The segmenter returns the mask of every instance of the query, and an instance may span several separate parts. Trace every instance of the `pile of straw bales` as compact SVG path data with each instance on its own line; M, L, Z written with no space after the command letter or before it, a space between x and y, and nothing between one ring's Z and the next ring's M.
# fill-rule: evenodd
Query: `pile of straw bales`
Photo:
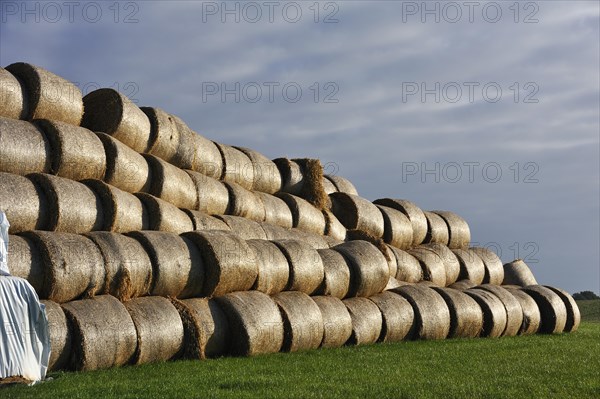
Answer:
M471 232L465 219L449 211L425 211L406 199L383 198L372 202L360 196L353 183L339 176L326 176L318 159L270 159L254 150L219 143L199 135L181 119L159 108L140 107L113 89L99 89L84 97L74 84L39 67L19 62L0 70L0 206L11 222L8 264L14 275L28 279L46 305L52 344L50 369L87 370L184 358L201 359L228 355L241 356L406 340L513 336L526 334L576 331L580 321L578 308L569 294L557 288L538 285L530 269L521 259L505 264L489 249L469 247Z

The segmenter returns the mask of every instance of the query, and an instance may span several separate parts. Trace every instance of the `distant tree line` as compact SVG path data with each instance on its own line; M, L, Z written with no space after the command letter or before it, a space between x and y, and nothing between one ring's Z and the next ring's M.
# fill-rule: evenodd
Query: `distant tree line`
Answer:
M600 296L596 295L594 292L590 291L584 291L573 294L573 298L576 300L589 300L600 299Z

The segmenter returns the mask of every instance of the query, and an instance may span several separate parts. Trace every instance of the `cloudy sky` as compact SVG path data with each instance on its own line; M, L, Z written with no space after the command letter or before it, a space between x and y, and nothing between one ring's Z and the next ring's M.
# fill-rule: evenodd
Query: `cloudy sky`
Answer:
M254 148L271 157L319 157L330 171L353 180L361 195L372 200L384 197L408 198L425 209L447 209L459 213L470 223L473 242L495 249L505 263L520 256L531 266L540 283L555 285L573 292L584 290L600 291L599 229L600 160L599 3L595 1L503 1L493 2L311 1L288 2L269 1L249 2L152 1L40 2L6 1L0 2L0 66L22 61L38 64L77 83L85 93L100 87L114 87L142 105L158 106L182 117L196 131L216 141Z

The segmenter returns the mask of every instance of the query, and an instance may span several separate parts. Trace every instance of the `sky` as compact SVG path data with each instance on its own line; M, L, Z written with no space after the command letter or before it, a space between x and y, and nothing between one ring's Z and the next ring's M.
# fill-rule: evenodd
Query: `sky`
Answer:
M596 1L271 1L71 1L5 1L0 2L0 66L22 61L39 65L74 82L86 94L101 87L114 87L142 106L157 106L183 118L196 132L219 142L253 148L270 157L308 157L321 159L327 171L351 179L362 196L370 200L387 197L409 199L425 210L452 210L466 219L470 225L473 244L494 249L504 262L523 257L541 283L561 287L572 293L585 290L600 292L600 3Z

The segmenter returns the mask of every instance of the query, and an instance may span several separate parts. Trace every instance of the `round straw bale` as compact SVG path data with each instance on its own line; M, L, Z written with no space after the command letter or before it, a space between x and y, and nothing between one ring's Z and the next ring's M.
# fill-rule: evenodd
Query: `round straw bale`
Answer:
M149 145L147 152L167 162L171 162L176 155L180 140L179 131L175 119L169 114L160 108L144 107L140 107L141 111L145 113L149 120L151 127Z
M27 106L27 101L25 88L22 82L8 71L1 67L0 68L0 117L4 117L14 119L25 119L28 113Z
M152 265L149 257L143 246L135 239L121 234L109 232L93 232L86 235L89 238L97 245L101 252L104 260L105 272L105 278L103 294L110 294L123 301L136 297L148 295L152 282Z
M424 248L432 251L439 255L443 262L446 272L446 286L456 282L459 277L460 273L460 263L457 257L446 245L437 243L432 243L428 244L425 244L419 247Z
M0 172L0 209L5 212L6 216L10 223L9 232L16 233L33 230L41 230L48 229L48 207L46 198L42 190L31 181L25 177L13 174Z
M514 296L520 303L523 313L523 320L518 333L520 335L529 335L537 333L539 329L541 321L541 315L537 304L531 296L519 289L514 287L504 286L504 288Z
M350 288L350 266L347 261L341 253L332 249L319 249L317 251L322 261L324 268L324 276L323 283L317 292L321 295L326 295L342 299L346 297Z
M344 226L337 218L333 213L328 210L322 210L326 222L325 235L339 241L345 241L347 237L347 230Z
M435 213L427 211L423 211L424 214L427 220L428 229L427 230L427 234L425 238L424 243L437 243L445 245L448 245L449 241L449 233L448 226L443 218L439 215Z
M151 130L150 120L140 108L125 96L113 89L109 88L103 88L94 91L86 95L83 99L85 112L82 120L81 125L91 130L107 133L139 153L148 152Z
M327 179L333 183L337 190L337 192L340 192L358 196L357 190L351 181L347 179L340 176L334 175L326 175Z
M456 256L460 264L460 273L458 279L460 280L467 279L472 281L477 284L482 284L485 276L485 266L481 258L473 251L462 249L453 249L452 251Z
M539 332L544 333L559 333L564 331L567 321L567 309L561 297L552 290L540 285L530 285L532 286L523 287L522 290L532 297L536 302L539 308L541 316L541 323Z
M60 305L52 301L44 300L40 302L45 306L45 310L48 322L48 331L50 339L50 343L51 351L48 366L48 370L53 371L67 368L69 364L69 359L72 349L72 335L69 327L68 322L63 310Z
M473 281L469 280L460 280L448 286L449 288L453 288L462 291L478 286Z
M438 286L442 287L446 286L446 269L443 260L436 252L423 248L416 248L409 251L408 252L418 260L421 266L423 273L423 279L429 281L430 281Z
M131 148L110 136L104 133L96 132L97 137L102 141L106 157L107 166L104 181L109 184L122 190L131 193L148 191L150 188L151 178L149 166L145 158Z
M362 231L358 230L349 230L347 233L347 241L367 241L373 245L383 254L386 261L388 263L389 273L390 276L394 276L397 272L397 261L389 245L384 242L382 238L377 238Z
M320 309L314 301L309 296L304 293L295 291L281 292L273 296L273 299L277 304L280 310L283 321L284 329L284 338L282 351L289 352L293 352L305 350L316 349L320 346L323 339L324 329L323 320Z
M196 186L190 176L184 171L150 154L143 155L147 162L151 171L152 179L148 192L149 193L180 208L189 209L198 209L198 195Z
M284 336L283 321L277 305L269 296L258 291L250 291L246 292L238 292L227 294L216 299L223 309L228 319L231 329L232 335L230 351L232 355L247 356L279 352L282 347Z
M27 176L36 186L42 190L47 201L49 210L48 229L54 231L61 232L82 233L92 231L101 230L105 224L104 217L104 213L100 197L92 190L84 184L68 179L50 175L36 173Z
M414 256L409 253L392 246L389 246L396 260L397 266L397 271L394 277L400 281L412 283L416 283L423 280L423 271L419 262Z
M6 67L6 70L10 72L22 82L24 89L24 96L27 101L27 115L24 119L48 119L57 120L74 125L79 125L81 121L84 109L81 91L73 83L42 68L26 63L15 63Z
M304 183L303 178L304 178L302 169L298 163L287 158L278 158L273 160L280 173L282 183L280 191L291 194L299 195L302 189Z
M257 279L258 268L253 251L243 239L233 233L224 231L203 231L187 233L183 235L196 244L201 252L205 270L204 288L203 292L204 296L217 296L236 291L245 291L251 289Z
M327 175L325 175L324 177L323 175L323 180L322 185L323 183L324 190L327 195L337 192L339 192L337 188Z
M296 228L292 228L290 231L293 236L292 240L293 239L305 242L311 246L315 249L322 249L329 248L329 245L325 239L324 236L312 233Z
M305 231L321 235L325 233L326 224L324 215L320 210L316 208L307 201L299 197L286 193L280 193L276 195L285 201L291 211L293 218L293 227L301 229Z
M223 174L224 165L221 153L215 143L189 128L181 119L173 115L170 116L175 120L179 134L179 143L177 152L172 161L173 164L183 169L190 169L216 179L221 179Z
M229 206L227 212L227 214L246 218L260 222L265 220L265 208L263 202L257 195L237 184L233 183L225 183L229 194Z
M153 283L150 291L150 295L169 297L187 298L201 295L205 276L204 265L200 252L191 241L174 233L150 231L141 231L127 234L141 243L150 258L152 266Z
M560 297L564 304L566 308L567 313L566 322L564 330L566 332L573 332L577 330L581 321L581 315L577 303L569 293L559 288L545 285L545 287L551 290Z
M473 298L459 290L451 288L436 287L432 287L436 292L442 296L446 303L450 312L450 329L448 338L474 338L479 336L483 328L483 312L481 308Z
M220 215L215 217L223 221L229 228L227 229L241 238L245 240L255 239L266 240L267 238L266 234L262 228L260 224L252 220L237 216Z
M202 298L194 298L182 300L170 299L179 312L184 330L184 354L185 358L198 359L214 358L226 354L230 345L231 333L229 322L221 306L214 299Z
M413 307L405 298L391 291L384 292L368 298L376 304L381 312L383 321L381 333L379 339L380 342L398 342L407 339L412 339L414 332L414 322L415 320Z
M278 197L265 193L256 191L255 194L263 203L265 210L265 222L286 228L293 228L293 218L292 213L285 201Z
M78 234L33 231L22 234L27 238L31 240L41 254L44 266L45 279L40 297L60 303L66 302L84 296L92 296L103 291L105 276L104 262L101 252L91 240Z
M254 180L252 190L269 194L273 194L281 190L282 184L282 177L276 164L265 156L257 151L242 147L234 147L238 150L242 152L252 161Z
M43 120L36 120L35 123L44 133L50 144L52 150L51 155L52 164L51 169L52 174L78 181L86 179L95 179L102 180L105 175L107 162L104 147L99 138L92 132L84 128L57 121Z
M275 225L263 222L259 223L265 232L267 239L271 240L294 239L298 236L290 229L285 228Z
M202 138L194 131L179 117L171 114L170 116L177 130L178 140L175 154L171 158L169 162L181 169L190 169L201 173L205 170L198 170L194 169L194 162L196 161L196 157L200 155L199 148L197 148L197 139L209 141L209 140ZM221 160L221 156L218 150L211 141L212 149L216 151L219 161L218 167L222 168ZM219 170L217 176L210 175L211 177L220 178L222 170Z
M338 298L330 296L316 296L311 298L320 309L323 322L323 339L321 343L321 347L326 348L334 348L343 346L350 338L352 334L352 320L347 308L342 301Z
M400 295L406 299L413 307L415 318L415 339L443 339L448 336L450 329L450 312L443 298L434 289L421 285L406 285L390 291Z
M135 354L137 346L137 338L136 329L131 317L122 303L112 296L108 295L104 295L93 298L74 301L62 305L71 327L73 336L72 343L73 352L71 360L74 370L87 371L108 368L127 364Z
M395 209L381 205L376 205L383 217L384 221L384 233L383 237L385 242L401 249L406 249L412 247L413 237L413 233L412 226L409 219L401 212Z
M447 225L449 234L448 244L448 248L455 249L459 248L463 249L467 249L471 238L470 229L466 221L458 215L449 211L431 211L436 214L437 214L443 218Z
M516 336L521 328L523 321L523 310L518 300L501 286L489 284L484 284L477 287L478 288L491 292L499 298L505 307L507 315L507 324L505 330L502 335L505 336Z
M253 258L258 267L258 273L257 278L252 289L263 292L270 295L283 291L287 286L289 278L289 267L287 259L280 249L274 244L267 240L261 240L251 239L246 242L252 250L254 254Z
M501 300L495 295L488 291L477 288L474 288L463 291L463 292L473 298L479 305L483 314L483 327L480 336L494 338L501 337L506 328L507 322L507 312Z
M165 231L180 234L184 232L193 231L194 227L193 222L187 214L169 202L163 200L146 193L136 193L135 195L142 203L147 210L149 222L148 225L150 230Z
M522 286L537 285L537 282L531 270L527 264L521 259L518 259L503 265L504 273L504 277L502 285L513 285Z
M363 231L377 238L382 238L384 235L384 218L381 212L376 206L366 199L341 192L330 194L332 202L332 212L347 229Z
M299 291L310 295L316 292L323 282L324 278L324 266L319 253L308 244L304 242L296 240L282 240L273 240L272 242L278 246L287 259L289 267L289 279L285 291Z
M222 215L227 212L229 205L229 192L226 186L220 181L197 172L186 170L186 171L195 185L198 201L196 210L211 215Z
M123 233L132 231L145 230L149 229L149 217L146 209L138 197L98 180L87 180L82 182L96 193L101 200L104 214L104 223L103 230L111 231L119 233Z
M36 125L29 122L9 119L0 117L0 172L14 173L20 175L37 172L42 173L48 173L51 168L51 147L46 137Z
M180 351L184 342L184 333L183 324L178 311L172 303L167 298L155 296L155 297L136 298L124 304L134 324L137 334L137 349L132 360L133 364L141 364L166 361L176 356Z
M351 317L352 325L352 333L350 339L346 342L353 345L373 344L379 339L383 325L383 317L379 308L375 303L367 298L357 297L342 300L347 309Z
M45 272L45 268L40 251L29 238L15 235L10 235L8 245L8 263L11 275L25 279L30 283L38 294L44 292Z
M485 273L483 283L488 284L501 285L504 279L504 269L501 261L497 254L487 248L479 247L473 247L468 250L473 252L483 261L485 269Z
M348 296L353 296L368 297L381 292L384 290L390 276L389 266L385 257L374 245L366 241L350 241L332 248L343 255L347 261L350 268L350 286Z
M407 200L385 198L374 201L375 204L389 207L397 210L406 215L411 223L413 232L413 245L419 245L425 240L427 232L427 220L422 210L415 204Z
M249 157L241 151L231 146L214 142L221 153L223 164L223 171L222 180L226 182L235 183L248 190L252 190L254 183L254 167Z
M231 228L222 220L216 217L206 214L202 212L184 209L183 211L189 216L193 223L194 227L194 231L217 230L222 230L231 231Z

